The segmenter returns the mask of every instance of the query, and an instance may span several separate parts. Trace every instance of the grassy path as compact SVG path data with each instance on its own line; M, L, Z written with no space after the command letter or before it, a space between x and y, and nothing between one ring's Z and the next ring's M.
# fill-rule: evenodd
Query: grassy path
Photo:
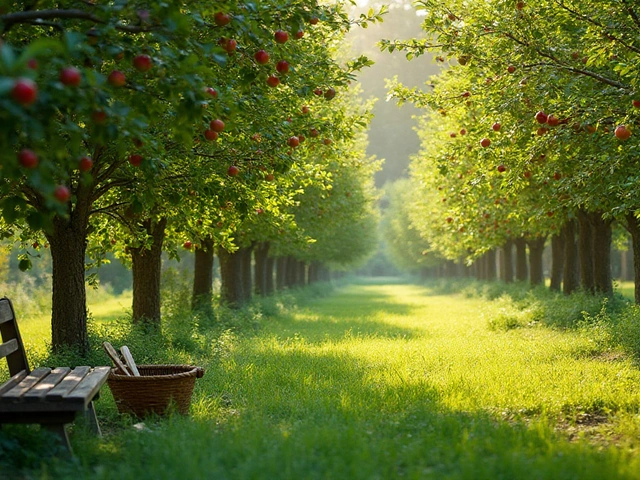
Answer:
M191 419L173 418L139 431L131 427L100 442L75 442L80 462L74 466L52 465L56 476L73 478L164 479L254 478L259 479L379 479L398 478L435 479L592 479L640 478L640 463L637 456L640 371L626 357L598 355L591 341L579 334L536 327L501 332L488 329L488 319L497 308L485 300L439 295L419 286L366 284L349 286L329 298L319 299L288 316L265 320L265 327L256 335L223 338L212 347L213 361L202 360L209 371L199 383Z

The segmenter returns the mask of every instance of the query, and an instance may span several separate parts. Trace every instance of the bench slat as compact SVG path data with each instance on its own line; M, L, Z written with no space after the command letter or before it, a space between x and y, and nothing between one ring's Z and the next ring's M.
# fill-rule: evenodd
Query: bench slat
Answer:
M46 397L46 401L60 401L64 396L72 391L82 380L86 376L90 370L90 367L86 366L80 366L72 370L60 383L47 393Z
M102 366L104 367L97 367L87 375L79 385L64 397L66 401L77 403L83 403L88 404L91 399L95 396L106 381L110 371L111 367Z
M9 301L6 299L0 299L0 324L13 320L14 320L14 315L11 308Z
M0 395L1 395L15 387L15 386L27 376L27 370L22 370L24 371L19 372L13 376L3 384L0 387Z
M14 338L4 343L0 344L0 358L4 358L10 354L15 352L19 349L19 345L18 340Z
M12 403L22 399L20 398L40 381L51 373L51 368L38 368L33 371L16 386L2 395L0 398L0 402L7 403Z
M71 370L69 367L59 367L52 370L51 374L34 386L26 393L22 396L25 402L32 402L43 401L48 392L49 392L64 379Z

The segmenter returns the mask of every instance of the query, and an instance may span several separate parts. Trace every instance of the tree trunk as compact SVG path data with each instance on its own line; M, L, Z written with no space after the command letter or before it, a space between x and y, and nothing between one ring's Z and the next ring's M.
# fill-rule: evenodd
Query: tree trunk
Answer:
M540 285L544 283L543 262L543 253L546 240L546 236L526 240L529 247L530 285Z
M576 239L577 229L577 223L574 219L570 219L565 224L562 231L564 238L564 259L563 282L563 292L566 296L572 293L579 287L579 262L578 247Z
M85 270L85 259L88 217L88 213L78 212L83 208L76 204L76 210L72 212L69 219L54 217L52 231L46 235L50 246L52 261L52 313L51 324L53 352L58 352L69 347L83 355L88 351Z
M587 292L594 293L595 289L594 276L594 269L593 256L594 248L592 231L592 227L589 218L591 215L582 210L578 211L579 234L578 234L580 266L580 286Z
M143 227L152 240L150 248L142 247L131 248L133 283L132 319L134 324L144 323L160 329L161 321L161 300L160 289L161 281L162 249L167 221L165 217L155 222L148 218L141 223Z
M286 263L285 286L290 289L296 285L297 277L297 260L292 257L288 257Z
M243 287L242 269L241 256L236 253L230 253L223 248L218 248L218 257L220 262L221 282L221 302L231 308L239 308L242 304L244 296L242 291Z
M607 220L603 219L602 212L593 212L589 216L592 229L593 245L593 270L594 290L609 296L613 295L613 287L611 263L612 231L612 220Z
M266 261L265 272L266 283L265 284L265 295L273 295L275 290L274 279L274 274L275 258L268 256Z
M561 290L563 267L564 269L564 252L565 248L564 243L564 236L560 233L552 236L551 243L552 255L551 278L550 289L558 292Z
M199 246L195 249L194 275L192 297L192 309L209 311L213 310L212 309L214 250L214 244L213 239L209 237L203 240Z
M633 259L634 281L635 287L634 289L635 303L640 305L640 222L633 212L626 215L627 222L626 226L631 235L631 239L633 254Z
M526 243L525 238L521 237L514 240L514 243L516 247L516 280L521 281L526 281L528 277L527 255L526 250Z
M257 295L264 296L268 295L267 280L268 272L268 254L270 246L269 242L261 242L256 245L255 252L255 291Z
M512 250L514 244L512 239L508 239L502 248L503 253L502 272L502 280L506 283L512 283L514 279L513 258Z
M486 260L486 279L490 281L495 281L497 276L496 263L496 249L491 249L485 254Z
M242 284L242 303L248 303L252 297L253 288L251 262L252 264L252 255L254 244L249 245L251 246L242 247L236 252L240 257L240 261Z
M306 272L306 263L303 261L299 261L298 264L298 272L297 276L298 280L298 285L302 286L306 286L308 284Z

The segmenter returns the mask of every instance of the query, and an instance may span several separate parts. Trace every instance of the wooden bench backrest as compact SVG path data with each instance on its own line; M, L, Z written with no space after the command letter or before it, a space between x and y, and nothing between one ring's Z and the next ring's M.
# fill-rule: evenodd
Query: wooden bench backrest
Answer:
M30 371L23 344L19 331L13 307L9 299L5 297L0 300L0 333L3 343L0 344L0 358L6 358L10 374L12 376L17 374L24 370L28 375Z

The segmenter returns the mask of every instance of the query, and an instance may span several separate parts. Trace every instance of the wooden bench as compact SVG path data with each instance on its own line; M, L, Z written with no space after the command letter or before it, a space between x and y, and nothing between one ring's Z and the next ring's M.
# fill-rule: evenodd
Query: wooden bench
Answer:
M15 316L14 308L7 297L0 299L0 332L2 339L0 346L0 358L6 358L11 378L0 386L0 425L11 423L36 423L56 434L63 445L71 452L69 440L64 425L73 422L79 413L84 414L91 429L97 436L101 434L92 401L98 397L100 389L109 375L110 367L94 367L82 366L74 368L65 367L57 368L39 368L30 370Z

